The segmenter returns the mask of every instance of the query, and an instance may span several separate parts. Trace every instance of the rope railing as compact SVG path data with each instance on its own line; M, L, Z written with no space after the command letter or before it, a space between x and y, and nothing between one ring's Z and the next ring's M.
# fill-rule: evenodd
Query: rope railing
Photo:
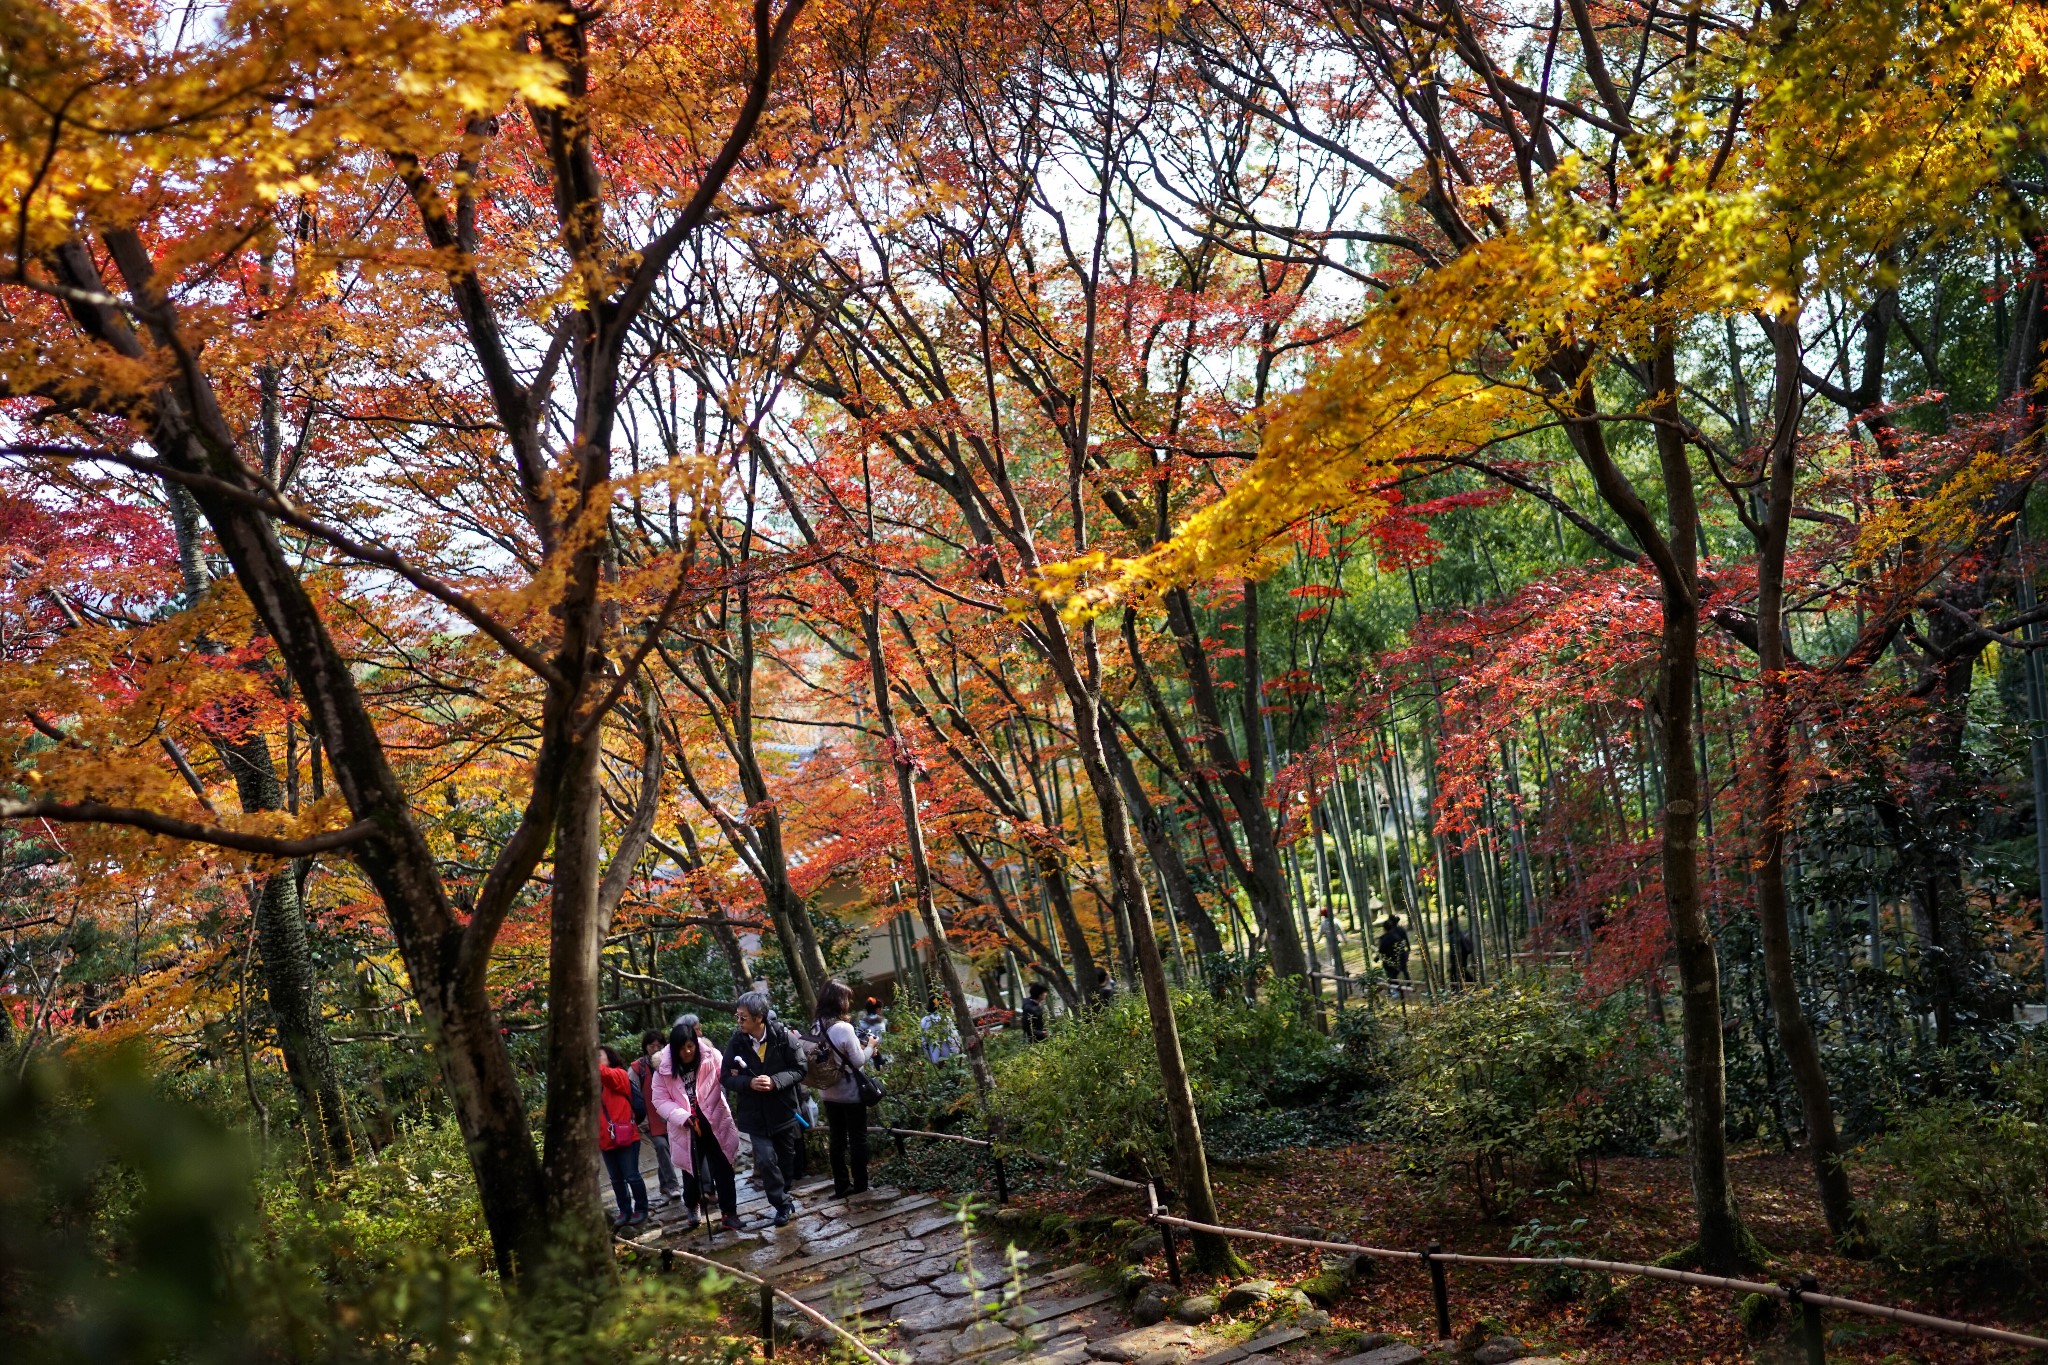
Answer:
M1525 1268L1554 1267L1652 1279L1740 1295L1757 1295L1801 1307L1808 1365L1824 1365L1825 1350L1820 1311L1826 1310L1893 1321L1901 1324L1984 1341L2048 1351L2048 1339L1818 1292L1818 1281L1809 1274L1790 1284L1755 1281L1642 1264L1572 1256L1534 1257L1447 1252L1434 1243L1425 1251L1379 1247L1200 1222L1166 1213L1159 1186L1081 1167L1082 1172L1103 1184L1144 1191L1147 1203L1146 1221L1160 1228L1169 1277L1177 1285L1182 1283L1174 1229L1240 1240L1254 1240L1382 1259L1425 1263L1431 1274L1438 1329L1443 1338L1451 1335L1446 1266L1454 1264ZM996 1150L992 1140L914 1129L878 1128L901 1141L906 1137L951 1141ZM1047 1164L1076 1169L1068 1163L1015 1148ZM998 1157L999 1199L1008 1197Z
M671 1269L675 1259L679 1258L756 1285L761 1289L760 1333L764 1359L773 1359L775 1341L773 1302L779 1298L808 1319L839 1337L874 1365L899 1365L873 1348L856 1334L792 1295L778 1288L765 1278L713 1259L674 1247L661 1247L659 1253L663 1269ZM615 1243L640 1251L649 1249L630 1239L614 1236Z
M989 1150L999 1163L1004 1151L1047 1165L1070 1171L1076 1171L1100 1183L1132 1190L1143 1190L1149 1188L1143 1182L1113 1175L1091 1167L1081 1166L1025 1149L1012 1146L1001 1146L992 1140L972 1137L965 1135L887 1126L870 1126L869 1133L880 1132L897 1140L900 1148L901 1140L910 1137L957 1142ZM998 1176L1006 1187L1006 1178L998 1165ZM1002 1201L1007 1202L1006 1189Z

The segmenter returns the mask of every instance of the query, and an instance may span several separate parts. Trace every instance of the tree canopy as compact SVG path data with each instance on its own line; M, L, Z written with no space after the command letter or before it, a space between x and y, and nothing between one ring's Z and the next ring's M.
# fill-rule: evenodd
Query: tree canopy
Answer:
M1173 0L358 3L0 3L0 570L0 1039L24 1058L127 1040L332 1183L425 1118L460 1135L497 1275L529 1301L605 1279L592 1052L686 1010L721 1020L758 979L793 1017L848 974L975 1039L1036 980L1076 1019L1074 1053L1006 1071L970 1045L952 1118L1145 1164L1196 1222L1214 1223L1216 1095L1263 1105L1267 1080L1228 1074L1229 1006L1314 1059L1370 1008L1459 1049L1466 990L1522 991L1499 1018L1673 1066L1695 1235L1679 1259L1721 1272L1756 1263L1730 1147L1797 1143L1836 1247L1875 1246L1851 1150L1898 1130L1921 1099L1874 1073L1909 1049L1955 1095L1989 1096L2044 996L2048 741L2036 507L2048 390L2048 16L2034 3ZM1031 1087L1100 1084L1085 1048L1124 1049L1140 1027L1159 1130L1048 1129ZM1441 1076L1398 1063L1426 1111L1460 1123ZM1399 916L1419 956L1409 981L1375 944ZM1080 1027L1118 982L1143 1008Z

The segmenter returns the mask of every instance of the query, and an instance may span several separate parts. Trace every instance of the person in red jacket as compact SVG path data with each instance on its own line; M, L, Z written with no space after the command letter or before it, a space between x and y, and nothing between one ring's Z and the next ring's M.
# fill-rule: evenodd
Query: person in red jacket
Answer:
M647 1190L639 1168L640 1131L631 1106L632 1082L622 1057L611 1047L600 1046L597 1057L600 1083L599 1146L619 1211L615 1226L621 1228L645 1223L650 1216Z

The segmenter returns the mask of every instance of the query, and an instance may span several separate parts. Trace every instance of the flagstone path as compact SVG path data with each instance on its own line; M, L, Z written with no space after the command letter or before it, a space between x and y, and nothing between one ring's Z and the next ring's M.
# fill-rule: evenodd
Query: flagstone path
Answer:
M1170 1320L1134 1327L1121 1296L1091 1263L1056 1264L1041 1253L1011 1250L991 1223L970 1227L932 1196L879 1187L867 1195L835 1199L826 1180L798 1184L799 1214L788 1227L712 1233L708 1223L685 1234L681 1207L661 1208L633 1240L652 1250L670 1246L759 1275L908 1365L1247 1365L1414 1365L1427 1359L1479 1365L1558 1365L1503 1339L1455 1357L1383 1337L1352 1341L1353 1353L1333 1362L1310 1331L1280 1323L1252 1331L1222 1318L1197 1326ZM778 1306L778 1331L800 1339L823 1331L784 1304ZM760 1222L772 1211L756 1192L739 1205L743 1222Z

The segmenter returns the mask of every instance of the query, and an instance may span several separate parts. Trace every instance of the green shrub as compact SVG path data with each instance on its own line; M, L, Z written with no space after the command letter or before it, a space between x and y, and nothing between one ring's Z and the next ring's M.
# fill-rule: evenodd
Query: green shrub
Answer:
M240 1309L232 1272L236 1237L249 1225L251 1159L250 1148L198 1106L167 1098L156 1088L139 1053L126 1050L79 1066L45 1056L17 1078L12 1064L0 1069L0 1339L9 1343L9 1358L37 1362L137 1362L177 1356L195 1362L233 1359L231 1339Z
M1510 1252L1535 1258L1572 1258L1585 1256L1585 1249L1579 1239L1590 1221L1583 1216L1559 1223L1553 1223L1538 1215L1527 1221L1510 1236L1509 1245ZM1561 1303L1593 1297L1605 1287L1606 1277L1600 1273L1562 1265L1542 1265L1534 1269L1528 1282L1532 1296L1540 1302ZM1567 1190L1543 1191L1562 1203Z
M1975 1100L1996 1106L2001 1103L2002 1075L2022 1043L2020 1032L2011 1025L1982 1027L1963 1033L1945 1048L1931 1036L1920 1037L1909 1032L1893 1037L1840 1036L1846 1031L1830 1030L1822 1054L1843 1135L1853 1141L1874 1140L1934 1101L1953 1099ZM1796 1114L1796 1100L1786 1100Z
M1997 1068L1997 1097L1990 1101L1966 1097L1935 1100L1896 1118L1890 1133L1864 1150L1878 1177L1866 1213L1878 1249L1896 1264L1919 1269L1980 1266L2018 1266L2048 1251L2048 1053L2029 1045Z
M708 1287L677 1278L566 1279L560 1296L512 1303L491 1274L470 1171L459 1139L447 1128L411 1129L378 1160L315 1183L308 1172L278 1169L259 1182L245 1138L201 1106L165 1092L138 1051L92 1057L43 1059L20 1077L0 1069L0 1333L10 1365L198 1365L272 1361L488 1365L734 1361L740 1346L717 1337Z
M1063 1023L1048 1042L997 1059L996 1111L1013 1141L1074 1164L1108 1163L1111 1169L1127 1172L1167 1169L1170 1144L1149 1017L1143 998L1131 996ZM1321 1107L1346 1100L1374 1081L1376 1072L1362 1058L1375 1054L1377 1036L1360 1031L1355 1051L1339 1047L1315 1029L1297 996L1280 989L1253 1003L1176 991L1175 1014L1199 1112L1207 1125L1306 1104Z
M1499 1214L1539 1186L1565 1185L1585 1192L1595 1188L1599 1155L1645 1150L1654 1144L1662 1121L1677 1110L1670 1058L1660 1038L1616 1001L1597 1005L1532 987L1503 985L1459 993L1433 1009L1419 1011L1397 1058L1395 1087L1384 1106L1379 1130L1400 1145L1403 1166L1447 1189L1463 1181L1483 1213Z
M975 1097L970 1064L960 1053L933 1063L927 1058L919 1023L927 1009L918 1006L908 993L902 993L888 1014L888 1025L881 1044L883 1063L876 1071L888 1094L880 1109L880 1121L894 1126L950 1131L960 1127L973 1116Z

